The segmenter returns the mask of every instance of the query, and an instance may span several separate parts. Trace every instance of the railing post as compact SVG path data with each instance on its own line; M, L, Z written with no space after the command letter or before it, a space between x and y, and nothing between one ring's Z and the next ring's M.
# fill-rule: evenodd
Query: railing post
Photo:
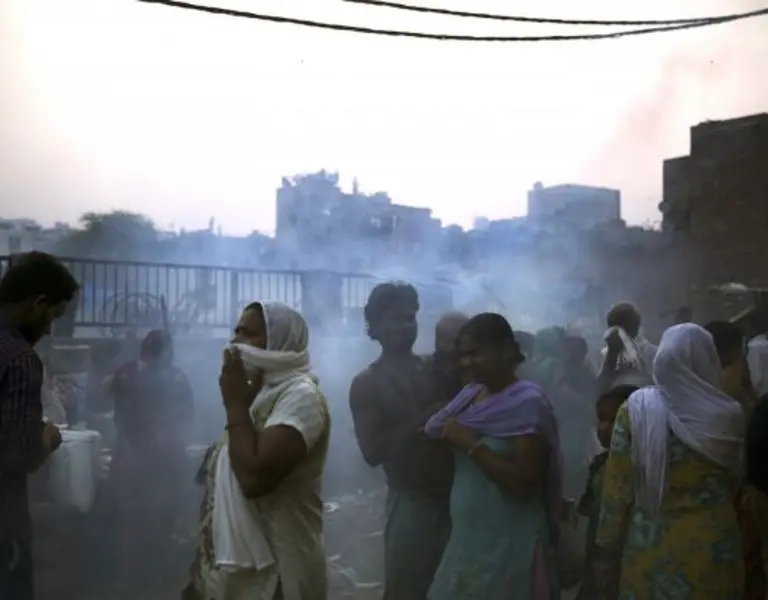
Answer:
M311 329L322 330L338 329L341 325L343 314L342 287L342 275L326 271L306 271L301 274L302 290L302 313Z
M236 270L233 270L229 272L230 274L230 300L229 305L230 317L229 321L232 328L238 322L240 315L240 309L239 278L240 272Z

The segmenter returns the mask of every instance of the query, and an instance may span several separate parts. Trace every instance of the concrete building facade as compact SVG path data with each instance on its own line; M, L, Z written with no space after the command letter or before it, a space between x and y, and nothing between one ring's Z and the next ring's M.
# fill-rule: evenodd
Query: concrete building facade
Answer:
M691 128L690 155L664 161L664 199L660 206L663 214L663 226L684 241L688 289L696 319L727 317L751 301L751 297L726 295L713 289L731 282L759 288L768 288L768 114L759 114L730 120L705 122Z
M528 192L528 217L537 220L547 220L556 219L562 223L566 223L581 228L588 228L608 222L621 220L621 194L619 190L582 185L568 184L545 187L540 183L536 183L532 190Z
M276 212L276 241L281 250L295 255L305 262L315 260L319 263L309 267L322 268L331 262L341 267L341 262L352 260L352 264L347 263L346 269L365 269L374 266L366 263L383 254L404 255L415 252L440 236L441 222L433 217L431 209L394 204L386 193L362 194L356 188L350 193L342 191L336 175L322 172L284 181L277 191Z

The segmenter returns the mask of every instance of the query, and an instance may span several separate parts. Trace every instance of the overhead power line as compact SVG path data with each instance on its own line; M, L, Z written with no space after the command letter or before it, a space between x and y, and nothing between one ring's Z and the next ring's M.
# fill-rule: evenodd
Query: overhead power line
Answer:
M414 31L381 29L325 22L275 15L263 14L220 7L196 4L177 0L136 0L142 3L159 5L212 14L283 24L288 24L318 29L391 37L396 37L442 41L473 42L549 42L580 41L609 39L698 28L746 19L768 14L768 8L738 15L713 18L699 21L687 22L676 25L627 30L598 34L531 36L484 36L432 33Z
M347 3L421 13L467 18L498 21L544 24L575 25L606 26L635 26L639 27L652 26L680 25L690 23L704 22L723 18L732 19L736 17L741 18L754 15L755 11L748 13L740 13L710 17L703 17L668 19L646 20L596 20L534 17L504 15L456 10L407 4L385 0L342 0Z

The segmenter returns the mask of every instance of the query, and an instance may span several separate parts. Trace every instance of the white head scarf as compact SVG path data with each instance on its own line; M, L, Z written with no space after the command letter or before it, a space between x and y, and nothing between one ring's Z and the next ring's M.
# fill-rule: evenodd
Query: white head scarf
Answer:
M277 302L260 303L263 312L266 326L266 350L245 344L233 344L239 349L247 371L253 373L258 370L263 371L266 386L275 385L298 374L306 374L310 373L309 338L309 330L306 322L299 312L288 306Z
M735 474L741 470L741 457L744 437L745 417L741 406L721 390L720 383L722 369L711 334L698 325L687 323L671 327L664 332L653 365L654 386L637 390L628 400L632 437L631 458L636 471L636 504L651 513L658 513L664 494L668 459L667 444L670 430L684 444L705 458Z
M246 370L250 375L261 370L264 374L264 384L252 404L250 411L251 417L255 422L260 414L265 420L278 400L296 392L304 384L316 385L317 380L310 372L308 327L302 316L295 310L283 304L270 302L261 304L266 326L267 348L261 349L245 344L234 344L240 351ZM231 467L228 450L224 449L217 455L212 523L216 566L225 571L238 570L262 570L274 564L275 560L272 550L264 533L264 527L258 505L245 499Z

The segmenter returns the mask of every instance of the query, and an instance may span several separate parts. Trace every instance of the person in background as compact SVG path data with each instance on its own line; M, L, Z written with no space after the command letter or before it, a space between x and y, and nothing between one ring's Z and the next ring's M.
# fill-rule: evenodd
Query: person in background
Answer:
M615 418L620 407L639 388L632 383L628 383L625 379L619 378L614 387L600 395L595 406L597 422L597 436L603 451L594 458L589 467L585 490L578 502L577 513L588 520L583 574L577 600L593 600L595 596L595 575L594 571L596 555L595 537L597 530L602 492L602 480L604 468L608 458Z
M172 342L168 334L162 330L153 330L142 340L139 359L122 365L105 384L114 399L114 420L117 436L110 472L110 486L117 519L122 585L143 585L145 577L161 578L162 556L168 551L180 511L186 464L186 432L193 419L193 400L191 387L184 372L174 366Z
M411 285L397 283L382 283L372 290L364 310L368 335L381 346L381 356L353 379L350 390L350 404L357 440L365 461L372 467L383 466L388 486L384 540L385 600L424 600L450 534L449 498L453 473L453 464L450 449L425 439L422 430L428 418L445 404L446 398L439 395L428 365L412 351L417 335L418 294Z
M659 598L694 600L740 600L744 591L744 567L740 530L733 504L733 493L741 481L745 417L742 407L721 389L722 368L711 334L699 325L681 324L665 330L652 368L656 385L637 390L619 410L614 425L609 457L604 470L600 518L595 538L597 556L595 562L596 600L624 597L648 600Z
M556 546L561 509L560 476L561 461L557 425L551 406L538 385L516 379L515 370L524 358L505 317L495 313L484 313L472 317L460 332L458 348L463 366L474 382L466 386L458 396L429 420L425 428L427 436L448 441L453 446L456 463L455 477L451 494L451 536L429 592L428 600L458 600L507 598L519 600L559 600L560 593L557 576Z
M197 478L204 487L197 550L191 573L192 579L182 594L183 600L326 600L328 592L323 530L322 482L331 431L331 419L328 404L313 373L309 353L309 327L300 312L276 302L253 303L244 308L229 348L225 352L219 384L226 414L226 433L208 452Z
M43 423L42 389L43 383L43 364L33 348L40 339L49 334L53 322L64 314L68 303L76 297L79 287L71 273L55 257L39 252L30 252L17 258L0 281L0 599L34 600L34 577L31 547L32 528L27 487L28 475L37 470L62 442L57 426Z
M519 366L517 373L521 380L536 381L536 373L534 361L535 353L536 336L530 332L517 330L514 333L515 338L518 342L521 352L525 358L525 362Z
M674 319L673 324L680 324L693 322L693 312L691 308L687 306L683 306L676 310L673 319Z
M597 378L587 360L588 346L583 337L572 334L564 336L560 343L560 355L552 381L552 388L548 393L560 427L560 441L564 457L563 472L563 490L567 497L574 498L582 489L590 462L594 456L594 399L597 389Z
M465 385L459 365L456 349L456 344L459 330L469 320L465 314L457 312L450 312L441 316L436 325L435 332L435 350L432 356L427 358L427 363L433 373L440 397L444 398L446 402L452 399Z
M755 520L761 543L761 554L763 562L763 576L768 578L768 462L766 458L768 452L768 394L757 402L748 420L745 448L746 481L750 488Z
M62 401L60 392L57 390L53 380L47 368L44 366L42 391L43 417L46 422L58 425L66 425L68 420L65 407Z
M768 394L768 335L765 333L760 333L751 339L748 344L747 357L752 384L756 392L758 397Z
M723 371L723 390L741 403L747 413L751 412L757 401L757 397L749 376L749 367L747 361L747 345L744 331L736 324L726 321L712 321L704 327L712 336Z
M736 324L726 321L713 321L704 326L712 336L723 371L723 389L730 396L741 403L746 413L752 413L756 400L748 374L745 374L746 364L746 340L743 330ZM742 485L736 495L735 506L742 533L742 544L745 563L745 600L764 600L766 592L766 580L763 560L763 544L761 536L761 525L758 515L759 492L748 485Z
M68 422L66 410L60 392L56 388L54 380L50 373L49 368L53 347L52 336L42 340L35 347L35 351L41 359L43 364L43 384L41 393L43 408L43 421L65 426Z
M653 362L657 348L644 337L641 331L641 317L636 307L629 303L618 303L607 314L606 321L608 328L605 335L606 346L601 350L602 362L598 377L598 384L602 390L609 389L613 384L615 377L625 371L636 371L644 374L650 385L652 377Z
M562 362L562 368L558 384L565 383L584 392L594 393L595 374L588 360L588 346L586 341L582 336L574 334L567 334L562 340L560 347Z
M566 334L565 329L556 326L539 330L535 335L533 367L531 372L533 376L532 380L539 384L548 395L554 392L559 374L562 370L562 343Z

